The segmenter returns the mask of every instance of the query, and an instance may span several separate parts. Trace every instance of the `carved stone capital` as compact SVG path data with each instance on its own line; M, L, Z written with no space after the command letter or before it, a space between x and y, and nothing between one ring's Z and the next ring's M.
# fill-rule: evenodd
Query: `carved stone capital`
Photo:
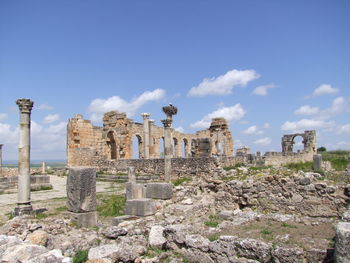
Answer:
M166 120L161 120L162 124L163 122L164 128L170 128L172 124L172 120L170 119L164 119Z
M142 113L141 116L142 116L144 120L146 120L150 117L150 113Z
M34 102L29 99L21 98L23 99L18 99L16 102L16 103L19 107L20 112L23 113L29 113L30 115Z

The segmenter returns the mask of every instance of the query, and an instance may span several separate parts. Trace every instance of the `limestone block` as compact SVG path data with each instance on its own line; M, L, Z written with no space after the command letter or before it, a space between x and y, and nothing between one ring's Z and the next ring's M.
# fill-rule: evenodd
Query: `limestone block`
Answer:
M122 215L124 216L120 216L112 218L112 226L116 226L120 224L121 222L125 221L129 221L138 219L138 217L137 216L129 215Z
M91 212L96 210L96 171L94 168L80 167L73 167L69 169L69 173L67 179L67 195L68 199L67 204L69 211L77 213L82 212Z
M146 185L146 198L161 199L165 200L167 199L171 199L173 195L173 193L172 184L168 183L149 183L147 184Z
M79 213L71 212L71 220L79 227L84 227L89 228L87 227L92 227L96 226L97 222L97 212L95 211L91 212Z
M339 222L336 229L336 235L335 252L336 262L339 263L349 263L350 261L350 222Z
M134 199L140 199L145 198L145 190L146 190L144 185L143 184L133 183L126 183L126 198L127 200Z
M313 156L313 170L318 171L322 169L322 155L320 154L316 154L314 155Z
M142 216L146 216L155 214L156 210L155 203L152 199L148 199L144 198L142 199L137 199L127 200L126 203L125 214L129 215Z
M149 234L149 243L151 247L155 248L162 249L167 240L165 239L163 235L164 229L165 228L159 225L154 225L156 226L152 226L152 227Z

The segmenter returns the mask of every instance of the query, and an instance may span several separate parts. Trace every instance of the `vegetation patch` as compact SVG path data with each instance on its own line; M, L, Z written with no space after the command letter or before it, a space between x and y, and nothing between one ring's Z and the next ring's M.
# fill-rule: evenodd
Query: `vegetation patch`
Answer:
M350 166L350 151L337 150L335 151L327 151L321 152L322 158L325 161L329 161L331 164L333 169L337 170L338 171L344 171L349 164Z
M245 164L243 163L238 163L232 166L223 167L224 170L227 171L234 169L236 169L240 167L245 166Z
M178 186L186 182L188 182L192 181L192 179L188 177L182 177L177 179L172 182L174 185L174 186Z
M104 217L115 216L119 216L124 215L125 203L125 196L123 195L114 195L100 194L102 195L97 195L97 200L98 204L97 205L97 211L99 215L100 216Z
M209 215L209 220L204 222L204 223L206 226L215 228L218 227L219 223L220 225L220 220L217 215Z
M313 163L311 162L300 162L296 163L290 163L284 166L287 167L289 169L297 171L301 170L305 172L309 172L313 170Z
M39 186L41 187L31 189L32 192L38 191L51 190L54 188L52 186L44 185Z
M88 259L88 250L80 250L76 252L73 258L73 263L83 263L87 261Z

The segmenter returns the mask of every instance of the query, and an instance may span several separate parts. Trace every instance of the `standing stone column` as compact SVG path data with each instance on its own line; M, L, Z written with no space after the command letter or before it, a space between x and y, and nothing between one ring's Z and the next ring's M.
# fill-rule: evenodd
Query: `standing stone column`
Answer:
M143 124L144 134L144 159L149 159L149 125L149 121L150 113L142 113L143 120L144 120Z
M2 176L2 150L3 144L0 144L0 176Z
M172 153L171 134L171 128L172 120L171 120L165 119L167 120L162 120L162 122L164 126L164 167L165 171L164 177L166 182L170 182L171 180L171 163Z
M155 145L153 139L153 126L155 121L152 119L150 119L149 122L149 150L150 148L149 152L150 158L155 158Z
M42 173L43 175L46 174L46 166L45 162L42 162Z
M313 156L313 170L318 171L322 170L322 155L320 154L316 154L314 155Z
M163 112L166 114L167 118L165 120L161 120L164 126L164 164L165 168L164 173L164 177L166 182L170 182L171 180L171 159L173 154L172 147L172 136L171 132L172 120L172 116L177 114L177 108L171 104L168 105L170 106L166 106L162 108Z
M20 114L20 129L19 152L19 162L18 167L19 171L18 182L18 201L17 206L15 209L15 214L17 215L30 214L33 210L31 205L30 196L30 123L31 111L34 103L29 99L18 99L15 103L19 106Z

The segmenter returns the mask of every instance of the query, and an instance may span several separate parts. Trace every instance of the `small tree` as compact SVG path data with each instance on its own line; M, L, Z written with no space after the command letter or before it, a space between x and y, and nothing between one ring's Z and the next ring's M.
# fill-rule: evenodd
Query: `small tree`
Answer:
M325 152L328 150L324 147L322 146L318 148L317 151L320 152Z

